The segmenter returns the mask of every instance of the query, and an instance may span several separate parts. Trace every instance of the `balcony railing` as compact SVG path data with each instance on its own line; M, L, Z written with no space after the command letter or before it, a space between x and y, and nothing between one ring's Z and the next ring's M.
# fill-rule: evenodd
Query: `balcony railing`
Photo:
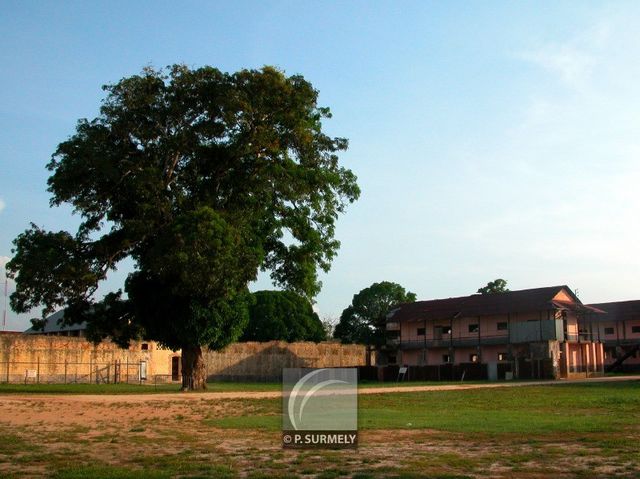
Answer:
M435 348L462 347L472 347L480 345L493 345L506 344L510 341L507 335L502 335L498 336L485 336L480 338L476 337L445 339L436 340L434 339L399 340L395 340L393 344L397 346L401 349L412 349Z
M591 342L597 339L597 335L593 335L590 333L581 333L577 334L575 333L564 333L564 334L566 341L581 342Z
M640 342L640 338L631 339L627 338L607 337L601 335L600 341L606 345L611 346L620 345L625 346L639 344Z

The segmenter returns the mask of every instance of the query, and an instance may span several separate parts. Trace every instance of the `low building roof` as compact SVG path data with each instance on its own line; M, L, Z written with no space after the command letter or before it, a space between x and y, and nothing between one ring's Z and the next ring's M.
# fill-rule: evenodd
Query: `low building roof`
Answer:
M469 317L493 315L504 315L511 313L556 310L590 311L597 313L597 309L585 306L566 285L504 292L500 293L476 294L460 297L415 302L403 304L389 314L388 319L394 321L423 320L446 320L461 317ZM563 290L574 301L558 300L554 298Z
M636 319L640 319L640 300L630 300L626 301L622 301L614 302L589 304L588 306L602 310L605 314L594 316L589 319L601 321L618 321Z
M51 315L45 319L46 322L43 329L35 329L31 327L25 331L25 334L37 334L52 333L72 331L86 330L87 326L86 322L68 325L61 325L60 323L64 317L64 311L62 310Z

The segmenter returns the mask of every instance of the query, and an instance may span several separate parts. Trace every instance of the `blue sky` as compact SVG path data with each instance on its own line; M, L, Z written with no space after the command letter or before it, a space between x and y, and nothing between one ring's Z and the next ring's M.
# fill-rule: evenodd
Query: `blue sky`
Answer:
M273 64L290 74L301 73L320 90L320 103L331 108L335 117L326 124L327 133L350 138L350 148L341 161L358 175L363 197L339 220L337 234L343 245L316 303L321 316L336 318L358 290L382 280L396 281L425 299L469 294L496 277L506 278L513 289L568 283L587 303L640 298L638 241L640 196L635 191L640 181L640 7L637 2L300 2L4 2L0 21L0 263L10 257L11 240L32 222L50 229L70 229L77 223L67 208L49 209L45 166L58 143L72 134L77 119L96 116L102 96L101 85L141 71L142 66L182 63L195 67L208 64L227 71ZM110 277L102 292L119 287L130 265L125 263ZM23 329L28 321L9 312L8 329ZM270 288L268 279L261 278L255 288Z

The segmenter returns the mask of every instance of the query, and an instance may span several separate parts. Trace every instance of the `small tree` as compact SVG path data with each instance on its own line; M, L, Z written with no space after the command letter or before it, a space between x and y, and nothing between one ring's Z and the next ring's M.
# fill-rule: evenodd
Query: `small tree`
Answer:
M260 291L252 294L254 302L249 308L249 320L240 341L258 341L262 342L276 340L292 342L297 341L312 341L317 342L325 340L326 336L323 325L318 316L314 311L309 300L291 291Z
M219 349L236 340L247 324L250 299L247 286L261 270L268 270L276 284L310 298L320 290L316 269L328 270L340 244L334 238L335 220L360 193L353 172L338 165L338 152L347 149L347 139L325 136L321 120L331 117L329 109L317 105L318 92L301 75L287 76L271 67L228 74L211 67L192 69L177 64L165 72L150 69L103 88L108 92L97 118L79 121L74 135L59 145L48 167L52 174L48 181L52 207L68 202L82 218L77 232L48 232L34 225L15 239L14 257L7 266L17 285L10 302L14 310L22 313L43 305L43 316L62 306L67 323L87 321L89 338L98 341L108 336L125 347L131 339L145 337L182 351L183 388L206 389L206 376L202 347ZM93 296L100 282L124 258L132 258L135 265L123 288L97 301Z
M497 279L490 282L484 287L478 289L477 293L483 294L498 293L508 292L507 283L504 279Z
M386 315L399 304L416 301L415 293L405 291L403 287L396 283L388 282L380 282L362 290L354 296L351 305L344 310L334 331L334 337L345 343L357 343L371 345L379 347L386 343Z
M334 332L336 324L336 321L332 318L328 316L326 316L321 320L323 328L324 329L326 338L333 338L334 336Z

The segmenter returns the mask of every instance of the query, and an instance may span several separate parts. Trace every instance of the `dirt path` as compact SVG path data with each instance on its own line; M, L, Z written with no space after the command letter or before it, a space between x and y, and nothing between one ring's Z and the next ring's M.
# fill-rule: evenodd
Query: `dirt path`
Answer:
M161 402L202 401L228 399L271 399L281 397L281 391L235 391L233 392L213 392L195 393L123 394L112 395L104 394L97 395L87 394L14 394L0 395L0 403L22 403L27 401L46 402L50 404L57 403L89 403L109 405L113 404ZM632 380L640 381L640 376L623 376L592 378L567 381L553 381L549 380L539 381L509 382L474 384L457 384L417 386L368 387L359 389L358 394L380 394L402 392L415 392L461 390L518 387L545 385L549 386L566 384L626 381Z

